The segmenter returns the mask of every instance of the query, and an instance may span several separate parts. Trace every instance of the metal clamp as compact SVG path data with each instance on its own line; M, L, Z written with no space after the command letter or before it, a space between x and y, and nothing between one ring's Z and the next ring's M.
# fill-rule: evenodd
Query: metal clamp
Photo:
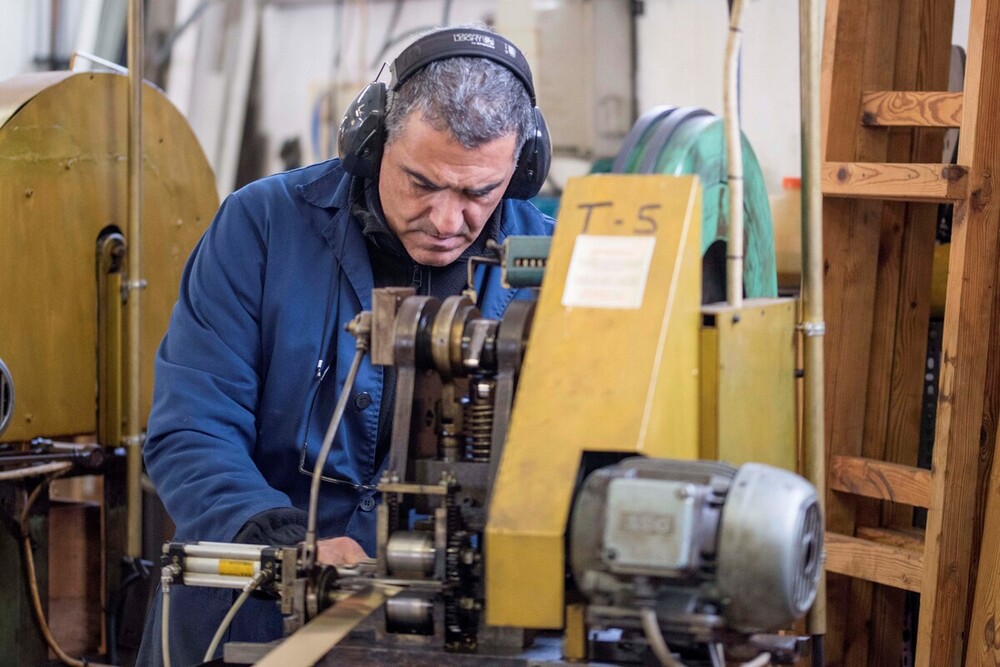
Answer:
M803 322L795 327L802 332L806 336L823 336L826 332L826 326L824 321L817 322Z
M122 439L122 444L127 447L142 447L146 438L145 433L139 433L139 434L124 436Z

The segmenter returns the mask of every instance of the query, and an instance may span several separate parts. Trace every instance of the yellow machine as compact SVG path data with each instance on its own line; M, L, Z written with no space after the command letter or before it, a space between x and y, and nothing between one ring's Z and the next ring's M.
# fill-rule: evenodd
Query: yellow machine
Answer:
M431 664L435 652L449 651L449 664L474 663L485 655L523 656L522 664L564 661L641 662L647 649L666 665L672 649L688 664L720 664L723 651L746 660L768 651L775 660L796 658L796 637L765 634L790 627L812 604L820 571L822 526L815 488L789 470L795 467L793 301L748 299L740 308L701 304L700 187L695 177L601 175L573 180L564 193L561 216L549 249L546 240L509 238L488 263L499 264L508 285L545 272L538 301L513 301L501 321L481 318L472 293L440 301L402 289L375 290L372 312L364 312L350 325L362 355L370 350L374 364L396 366L396 407L387 469L379 486L376 559L361 566L337 569L314 563L314 544L284 549L231 545L171 544L164 546L166 585L260 586L278 595L291 634L263 657L259 664ZM558 631L556 645L530 641L535 630ZM235 559L257 574L226 577Z

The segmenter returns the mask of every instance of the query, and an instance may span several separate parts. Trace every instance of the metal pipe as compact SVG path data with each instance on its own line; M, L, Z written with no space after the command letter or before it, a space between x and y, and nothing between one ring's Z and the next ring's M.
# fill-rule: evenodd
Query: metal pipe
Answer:
M742 307L743 295L744 234L743 207L744 195L742 147L740 125L738 80L742 32L740 24L743 0L733 0L730 9L730 23L726 49L724 79L724 106L728 169L729 217L727 251L727 302L735 308Z
M192 544L185 544L183 550L186 558L208 558L228 560L260 560L262 551L269 547L262 545L251 545L236 543L224 543L200 542Z
M190 587L202 587L236 589L241 589L253 580L248 576L244 577L207 574L191 574L185 573L182 575L183 581L183 585Z
M262 569L259 560L239 559L225 559L194 557L187 557L184 561L184 570L185 576L200 574L217 575L229 577L244 577L256 575ZM248 569L252 574L233 574L225 570L237 570L243 572Z
M57 461L34 466L5 471L0 471L0 481L18 480L38 476L64 472L72 467L72 463L67 461Z
M825 328L823 298L822 195L821 185L820 88L821 43L820 3L816 0L800 0L800 78L801 82L802 192L802 320L804 368L803 407L803 464L805 475L816 488L821 508L825 508L824 383L824 364L823 351ZM821 567L816 600L807 618L807 630L811 635L820 636L826 633L826 571Z
M128 46L127 59L129 87L128 106L128 234L127 238L129 279L128 286L128 340L127 429L124 441L127 453L127 475L126 480L127 502L127 533L126 556L140 557L142 547L141 460L142 428L140 412L141 312L140 290L144 286L141 275L142 134L141 120L144 38L143 0L130 0L128 7Z

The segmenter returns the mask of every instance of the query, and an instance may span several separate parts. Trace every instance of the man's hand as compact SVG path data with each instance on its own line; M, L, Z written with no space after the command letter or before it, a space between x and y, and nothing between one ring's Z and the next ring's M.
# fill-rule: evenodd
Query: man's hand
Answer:
M317 561L332 565L353 565L369 557L354 539L349 537L337 537L318 541L317 548Z

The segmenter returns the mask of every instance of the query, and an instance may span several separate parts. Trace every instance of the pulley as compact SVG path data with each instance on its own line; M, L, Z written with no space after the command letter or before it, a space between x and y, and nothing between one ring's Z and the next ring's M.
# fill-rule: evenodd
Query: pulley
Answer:
M702 253L704 266L703 302L707 303L725 300L725 249L728 225L728 208L727 161L723 120L703 109L692 107L657 107L641 117L630 132L613 164L614 173L657 173L671 175L697 174L702 185ZM767 193L761 168L747 139L743 135L745 249L744 291L747 298L777 296L777 279L773 227Z

